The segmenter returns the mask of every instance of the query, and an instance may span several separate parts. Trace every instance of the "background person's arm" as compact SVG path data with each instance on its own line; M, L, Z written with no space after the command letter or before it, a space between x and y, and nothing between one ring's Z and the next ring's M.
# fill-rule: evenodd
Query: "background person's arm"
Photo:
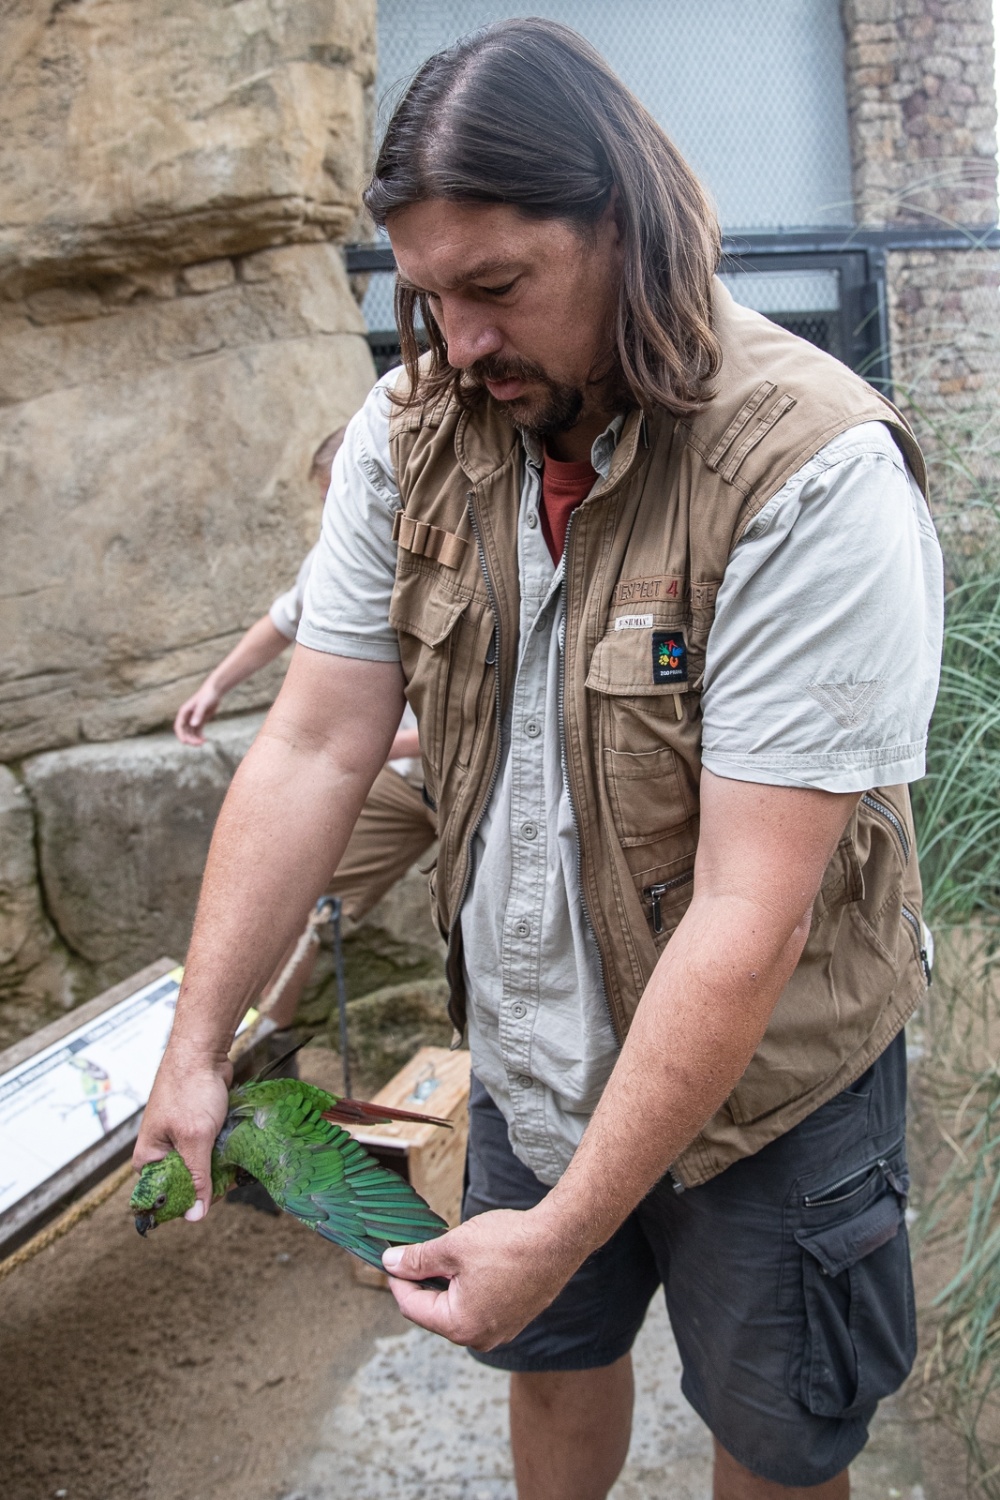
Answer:
M200 729L215 716L222 698L234 687L274 660L292 644L291 640L275 627L269 615L264 615L248 629L234 648L208 676L194 694L180 706L173 725L175 734L181 742L193 746L202 746L206 742Z
M177 1147L193 1174L199 1201L188 1216L201 1217L210 1200L209 1151L225 1115L230 1068L226 1057L238 1022L264 984L338 864L372 782L385 760L403 709L402 674L398 663L350 659L298 646L281 692L252 748L238 770L224 804L213 837L172 1032L145 1114L133 1159L137 1168Z
M419 757L421 753L418 730L414 728L399 729L394 739L389 754L389 760L402 759L414 759Z
M655 968L610 1081L566 1173L538 1207L524 1213L502 1211L483 1214L434 1242L386 1253L398 1278L390 1283L402 1311L412 1320L459 1343L485 1350L510 1339L550 1302L588 1254L605 1242L729 1095L756 1050L773 1009L798 960L807 937L812 902L859 794L770 786L720 778L704 770L701 789L701 826L692 903ZM448 1292L425 1291L411 1282L435 1275L452 1278Z

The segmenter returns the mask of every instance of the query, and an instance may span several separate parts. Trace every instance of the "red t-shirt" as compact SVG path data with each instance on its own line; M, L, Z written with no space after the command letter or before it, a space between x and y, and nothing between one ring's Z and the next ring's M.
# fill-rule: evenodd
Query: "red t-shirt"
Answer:
M541 520L543 535L554 561L558 564L564 549L566 533L571 513L586 497L596 481L597 474L590 461L568 462L555 460L546 451L542 470L541 487L542 491Z

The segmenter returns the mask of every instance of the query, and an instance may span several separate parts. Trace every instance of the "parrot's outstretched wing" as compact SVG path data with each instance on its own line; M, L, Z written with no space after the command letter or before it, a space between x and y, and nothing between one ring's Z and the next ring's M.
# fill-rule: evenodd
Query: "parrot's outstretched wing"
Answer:
M380 1269L382 1252L391 1245L421 1242L446 1233L448 1226L400 1175L380 1165L353 1137L337 1126L324 1121L334 1138L327 1147L315 1149L289 1184L289 1190L277 1202L325 1237Z
M324 1116L332 1097L300 1081L281 1079L246 1085L231 1094L234 1116L241 1117L223 1147L225 1157L258 1179L279 1206L323 1236L380 1269L382 1252L391 1245L421 1242L446 1233L448 1226L401 1176L383 1167L342 1127Z

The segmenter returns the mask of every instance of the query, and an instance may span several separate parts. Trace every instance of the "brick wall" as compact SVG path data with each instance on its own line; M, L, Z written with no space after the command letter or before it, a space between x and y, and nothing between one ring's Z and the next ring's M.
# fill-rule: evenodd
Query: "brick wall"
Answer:
M997 217L996 104L992 0L844 0L848 102L858 222L874 226L992 225ZM973 485L1000 481L1000 425L992 413L1000 377L1000 254L993 251L893 253L889 258L889 296L893 367L898 400L909 408L933 457L939 508L965 496Z

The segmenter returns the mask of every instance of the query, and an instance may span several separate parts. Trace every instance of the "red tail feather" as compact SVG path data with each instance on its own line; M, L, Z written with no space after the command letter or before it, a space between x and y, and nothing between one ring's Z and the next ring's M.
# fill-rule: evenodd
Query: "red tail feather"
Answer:
M334 1122L344 1124L377 1124L391 1121L429 1123L449 1129L453 1128L452 1122L421 1113L391 1108L353 1099L341 1098L334 1106L323 1112L322 1118Z

